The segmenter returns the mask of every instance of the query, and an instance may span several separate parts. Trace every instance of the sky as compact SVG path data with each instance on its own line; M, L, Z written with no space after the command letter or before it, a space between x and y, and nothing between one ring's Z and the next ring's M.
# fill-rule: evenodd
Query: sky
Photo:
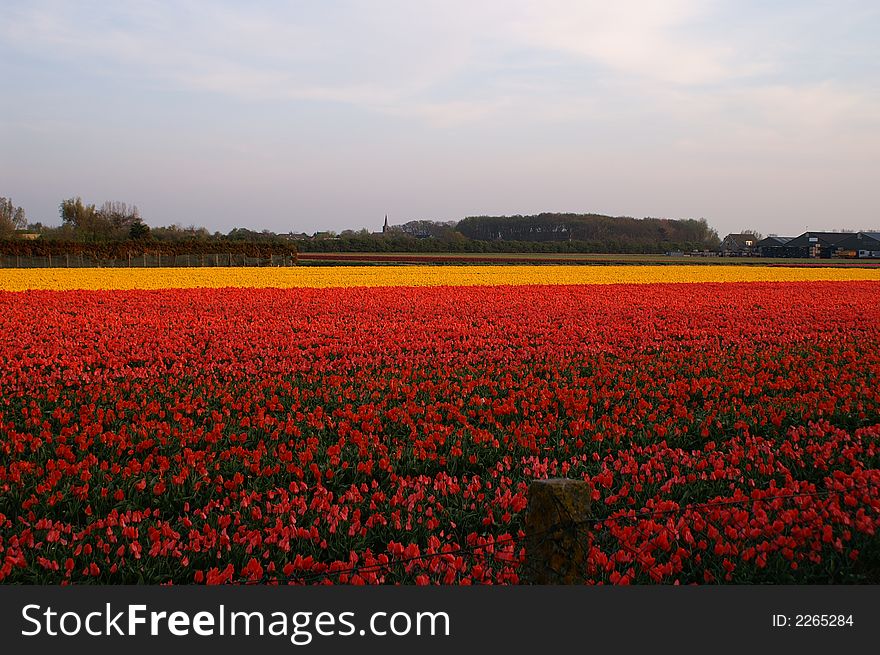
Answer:
M76 196L99 205L109 199L137 205L148 225L202 226L225 232L234 227L289 232L380 228L386 214L393 225L417 219L458 220L466 216L574 212L645 217L704 218L722 235L751 228L765 234L796 235L808 229L880 229L880 4L873 0L796 1L588 0L342 0L229 2L210 0L119 2L2 0L0 29L0 193L24 208L30 220L58 225L60 200Z

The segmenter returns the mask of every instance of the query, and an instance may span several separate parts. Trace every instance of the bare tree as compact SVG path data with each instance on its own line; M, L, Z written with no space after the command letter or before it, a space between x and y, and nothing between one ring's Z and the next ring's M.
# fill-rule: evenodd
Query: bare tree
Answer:
M24 210L20 207L16 207L10 198L2 197L0 200L0 234L8 235L14 232L15 230L26 229L27 225L27 221Z
M128 230L132 224L140 219L139 211L136 205L129 206L125 202L117 201L105 201L97 212L116 229L121 230Z

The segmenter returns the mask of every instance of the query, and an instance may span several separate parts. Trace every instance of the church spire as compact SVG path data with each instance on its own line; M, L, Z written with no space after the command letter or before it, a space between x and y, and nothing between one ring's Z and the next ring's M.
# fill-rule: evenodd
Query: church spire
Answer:
M386 213L384 223L382 230L383 234L384 233L388 231L388 218Z

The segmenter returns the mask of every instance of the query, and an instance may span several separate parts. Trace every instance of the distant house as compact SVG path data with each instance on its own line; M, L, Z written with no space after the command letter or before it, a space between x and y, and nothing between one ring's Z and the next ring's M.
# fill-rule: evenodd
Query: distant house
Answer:
M786 252L785 247L787 243L791 241L793 237L768 236L762 239L755 244L756 252L762 257L786 257Z
M860 232L855 234L850 234L838 244L839 249L837 255L841 256L857 258L880 258L880 232Z
M728 234L721 243L720 251L723 256L749 256L755 254L758 240L754 234L743 233L741 234Z
M36 232L31 232L23 230L16 230L15 234L16 238L24 240L35 240L40 237L40 233Z
M805 233L788 241L783 247L787 257L818 258L829 258L837 255L841 242L855 235L851 233L833 232L805 232Z

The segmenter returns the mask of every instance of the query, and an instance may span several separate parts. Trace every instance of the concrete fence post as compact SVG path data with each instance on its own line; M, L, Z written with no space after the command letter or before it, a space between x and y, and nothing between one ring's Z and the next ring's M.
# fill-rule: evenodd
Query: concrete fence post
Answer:
M534 584L583 584L587 577L589 546L589 516L592 492L590 483L583 480L553 478L533 481L529 488L529 498L525 520L526 544L526 562L525 581Z

